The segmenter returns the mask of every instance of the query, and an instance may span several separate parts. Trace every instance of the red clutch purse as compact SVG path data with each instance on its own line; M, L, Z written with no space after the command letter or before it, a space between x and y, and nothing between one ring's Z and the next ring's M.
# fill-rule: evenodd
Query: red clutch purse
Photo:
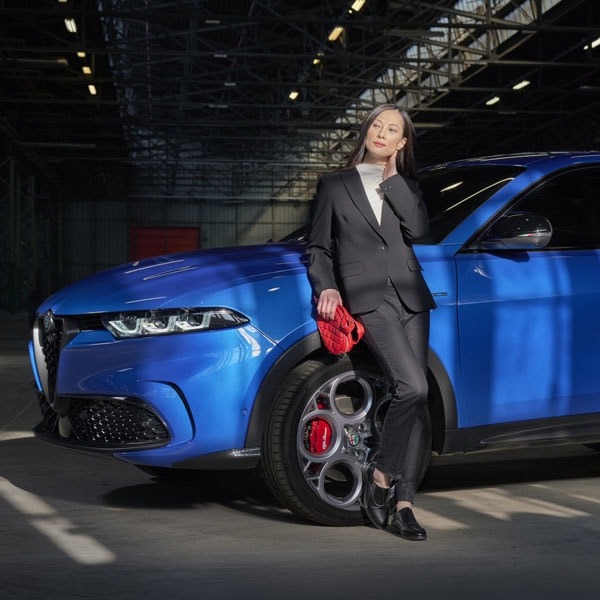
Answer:
M348 352L360 341L364 334L364 325L359 321L355 320L345 307L338 305L334 319L330 321L328 321L317 315L317 326L324 346L331 354L340 355Z

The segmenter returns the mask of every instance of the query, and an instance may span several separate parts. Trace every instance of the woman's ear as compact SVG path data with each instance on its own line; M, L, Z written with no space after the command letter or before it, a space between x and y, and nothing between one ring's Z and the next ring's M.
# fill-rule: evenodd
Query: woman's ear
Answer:
M398 144L396 150L399 151L405 146L407 142L407 138L405 136Z

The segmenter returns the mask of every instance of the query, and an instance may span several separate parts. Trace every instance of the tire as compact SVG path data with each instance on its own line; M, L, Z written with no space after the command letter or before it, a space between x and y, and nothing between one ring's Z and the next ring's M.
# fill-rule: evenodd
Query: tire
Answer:
M365 517L359 505L362 487L362 466L378 447L383 419L390 396L388 383L374 363L365 357L345 355L339 359L326 358L306 361L295 368L284 383L275 401L265 429L262 451L261 472L267 485L275 497L286 507L303 519L330 526L351 526L365 523ZM431 424L429 412L425 407L422 417L426 424L420 455L420 482L425 475L431 452Z

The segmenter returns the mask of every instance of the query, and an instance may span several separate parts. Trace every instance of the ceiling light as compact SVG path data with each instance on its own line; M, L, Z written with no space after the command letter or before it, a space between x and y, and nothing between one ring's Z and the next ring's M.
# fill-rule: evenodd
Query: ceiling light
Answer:
M354 0L353 4L351 6L351 11L355 12L359 12L364 6L366 4L366 0Z
M67 0L58 0L59 3L66 3L69 1Z
M500 101L500 97L498 96L494 96L494 97L488 100L487 100L485 104L488 106L491 106L499 102Z
M86 52L84 51L78 51L77 53L77 57L81 58L85 58L86 54Z
M77 31L77 26L74 18L65 18L64 21L66 28L70 33L76 33Z
M330 41L335 41L341 36L344 31L344 27L342 26L336 26L330 33L328 37L329 42Z
M97 94L97 90L95 86L96 85L90 84L88 86L89 93L92 95L96 95Z
M292 90L289 94L289 99L293 101L294 101L298 98L299 94L299 91L295 90Z
M86 75L91 75L92 71L90 67L86 65L82 66L82 72Z
M513 85L512 89L515 90L519 90L524 88L528 86L531 82L528 80L524 79L518 83L514 85Z
M587 50L591 48L596 48L599 44L600 46L600 37L597 38L591 42L591 46L590 44L586 44L584 47L584 50Z

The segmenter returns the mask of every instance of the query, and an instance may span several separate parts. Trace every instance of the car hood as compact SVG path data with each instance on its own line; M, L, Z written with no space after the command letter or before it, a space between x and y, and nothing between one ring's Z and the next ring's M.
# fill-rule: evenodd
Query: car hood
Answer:
M188 306L221 305L226 306L231 305L231 290L244 286L255 286L262 281L285 278L291 276L307 279L304 263L304 246L296 244L266 244L251 246L205 250L161 256L133 262L94 274L62 289L46 300L40 307L40 313L51 309L56 315L74 315ZM236 293L236 301L241 296Z

